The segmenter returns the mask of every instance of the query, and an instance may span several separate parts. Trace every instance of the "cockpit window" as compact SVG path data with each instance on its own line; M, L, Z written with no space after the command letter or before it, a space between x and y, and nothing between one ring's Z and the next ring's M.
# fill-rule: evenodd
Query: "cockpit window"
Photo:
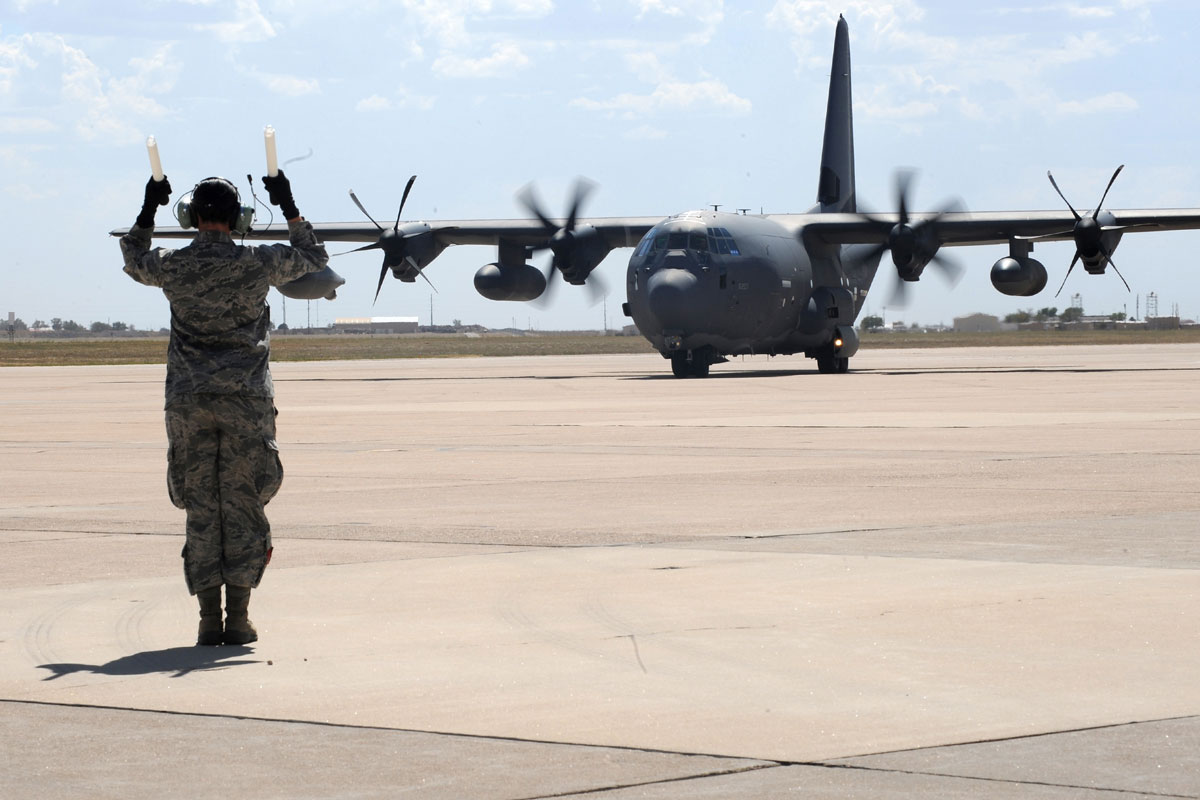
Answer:
M705 232L698 229L663 231L656 228L646 234L636 248L635 257L647 257L666 250L688 250L705 256L709 253L739 254L733 239L725 228L708 228Z
M707 229L709 242L709 246L712 251L722 254L740 255L740 252L733 237L727 229L722 227L711 227Z

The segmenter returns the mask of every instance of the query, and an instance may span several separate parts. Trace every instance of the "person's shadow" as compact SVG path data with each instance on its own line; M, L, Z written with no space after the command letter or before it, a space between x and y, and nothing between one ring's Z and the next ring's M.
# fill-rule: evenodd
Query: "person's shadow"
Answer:
M99 675L118 676L147 675L157 673L170 673L172 677L181 677L195 671L222 669L235 666L262 663L254 659L238 658L253 654L253 649L243 646L200 647L193 646L141 652L119 658L102 665L74 663L62 663L42 664L37 667L51 671L44 681L54 680L70 674L85 672Z

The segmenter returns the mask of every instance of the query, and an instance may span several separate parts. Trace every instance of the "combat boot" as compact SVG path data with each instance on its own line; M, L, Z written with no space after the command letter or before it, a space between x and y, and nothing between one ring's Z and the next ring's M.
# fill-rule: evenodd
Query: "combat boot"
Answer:
M228 645L243 645L256 641L258 637L256 630L248 616L248 605L252 588L230 585L226 585L226 615L223 642Z
M221 645L223 638L223 631L221 611L221 586L214 587L197 593L200 609L200 620L196 645L201 646L212 646Z

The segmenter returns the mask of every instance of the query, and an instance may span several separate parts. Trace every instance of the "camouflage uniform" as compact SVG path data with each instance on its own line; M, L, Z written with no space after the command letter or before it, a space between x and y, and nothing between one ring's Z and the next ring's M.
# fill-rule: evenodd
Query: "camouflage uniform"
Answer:
M298 219L288 222L290 245L241 246L228 233L200 231L191 245L176 250L150 247L152 229L135 225L121 240L125 272L138 282L162 288L170 303L172 316L166 380L166 424L168 436L168 489L173 504L187 511L184 571L192 595L225 584L254 587L259 583L271 551L270 529L263 507L279 489L283 475L275 438L274 390L269 370L269 308L265 302L270 285L278 286L324 268L329 257L308 222Z

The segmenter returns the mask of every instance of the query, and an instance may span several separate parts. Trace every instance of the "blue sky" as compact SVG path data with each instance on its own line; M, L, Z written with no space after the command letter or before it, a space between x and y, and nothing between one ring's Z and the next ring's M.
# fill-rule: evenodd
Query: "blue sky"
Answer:
M405 219L508 218L523 216L512 195L531 180L555 215L578 174L599 184L584 212L594 216L670 214L715 203L770 212L803 212L814 202L830 52L838 12L851 25L859 202L876 210L894 210L892 183L897 166L917 169L911 207L930 210L957 196L976 211L1060 208L1047 168L1079 210L1094 206L1115 166L1127 165L1106 201L1109 208L1200 207L1200 172L1195 165L1200 123L1200 11L1194 3L1142 0L1046 3L782 0L728 3L717 0L459 0L335 3L306 0L150 0L101 4L71 0L5 0L0 17L0 208L8 228L0 262L0 310L33 319L122 320L146 329L167 326L170 312L161 293L126 279L111 229L133 223L149 168L143 141L154 134L177 196L212 173L236 179L264 174L262 127L276 127L281 161L313 153L287 167L300 211L314 222L362 220L346 193L352 188L379 221L394 219L406 177L418 174ZM1004 248L955 248L968 273L953 292L932 275L918 285L907 310L887 310L888 321L935 323L963 314L1068 305L1077 291L1087 312L1135 311L1135 297L1157 293L1160 312L1200 318L1200 232L1127 235L1114 259L1135 291L1128 295L1116 277L1073 273L1061 297L1053 297L1073 252L1071 244L1042 244L1034 253L1050 270L1050 287L1036 298L1007 298L991 289L987 271ZM332 263L349 280L336 301L315 303L314 318L407 314L435 320L566 330L619 324L627 250L616 250L599 268L612 292L606 304L589 305L586 292L560 286L550 307L485 301L471 287L474 270L497 257L491 248L448 249L427 272L439 290L388 280L376 307L371 305L380 259L377 253L346 255ZM288 323L304 323L305 303L289 301ZM887 285L877 284L867 310L881 312ZM272 292L274 320L283 321L279 295Z

